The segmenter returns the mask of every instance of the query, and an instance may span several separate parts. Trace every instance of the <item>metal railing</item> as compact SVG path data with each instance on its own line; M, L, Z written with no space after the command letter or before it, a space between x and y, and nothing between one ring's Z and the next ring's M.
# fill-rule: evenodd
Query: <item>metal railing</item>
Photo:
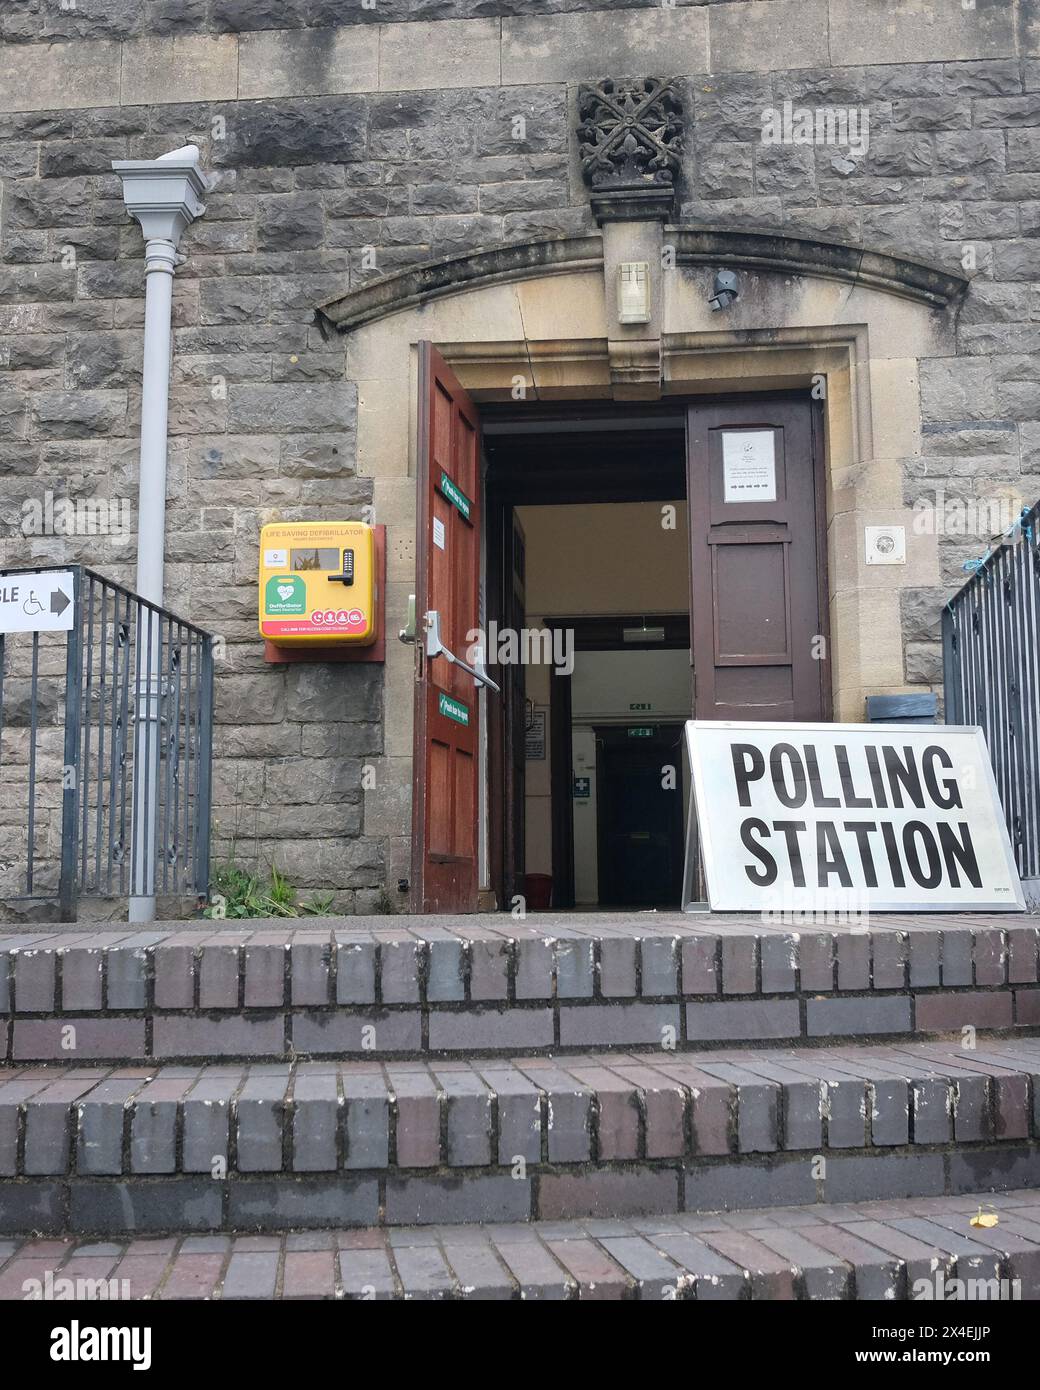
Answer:
M979 564L970 580L945 607L942 625L946 723L978 724L984 731L1021 878L1040 878L1040 503L1024 513L1005 541Z
M81 565L6 570L1 578L60 570L74 575L74 610L71 631L0 635L0 883L4 899L57 899L61 920L75 920L79 896L109 898L208 893L212 770L213 636Z

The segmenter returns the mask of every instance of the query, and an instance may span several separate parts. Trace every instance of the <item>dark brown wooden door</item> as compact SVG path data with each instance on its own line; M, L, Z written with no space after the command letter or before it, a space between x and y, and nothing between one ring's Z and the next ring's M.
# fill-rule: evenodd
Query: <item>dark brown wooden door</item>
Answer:
M817 721L829 717L821 528L817 429L813 403L807 398L748 398L742 401L690 406L688 418L688 489L690 524L692 646L696 718Z
M418 492L415 753L413 800L413 910L424 912L475 912L478 886L478 687L472 675L443 655L426 657L427 618L437 614L441 644L464 661L470 662L471 635L479 626L480 520L479 423L473 403L437 350L427 341L419 344L419 415L417 469Z

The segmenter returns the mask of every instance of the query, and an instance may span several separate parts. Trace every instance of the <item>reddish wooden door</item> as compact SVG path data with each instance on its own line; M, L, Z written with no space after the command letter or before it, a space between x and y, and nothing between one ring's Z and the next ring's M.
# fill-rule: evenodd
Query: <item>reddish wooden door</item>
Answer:
M705 719L820 721L829 717L824 575L818 433L813 403L807 398L749 398L745 401L691 406L688 415L688 486L691 556L691 614L696 718Z
M419 380L416 688L413 805L413 910L424 912L475 912L478 884L478 685L471 674L443 655L428 657L430 614L436 614L441 644L467 663L472 632L479 626L480 545L479 421L473 404L449 367L430 342L419 344Z

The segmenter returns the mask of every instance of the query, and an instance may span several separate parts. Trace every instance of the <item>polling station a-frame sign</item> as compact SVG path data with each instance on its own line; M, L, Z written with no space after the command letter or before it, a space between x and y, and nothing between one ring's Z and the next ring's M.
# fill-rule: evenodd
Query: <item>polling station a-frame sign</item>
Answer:
M710 910L773 913L838 911L1025 911L1025 901L982 730L971 726L824 724L687 721L685 728L691 792L683 908L697 911L694 864L698 854Z

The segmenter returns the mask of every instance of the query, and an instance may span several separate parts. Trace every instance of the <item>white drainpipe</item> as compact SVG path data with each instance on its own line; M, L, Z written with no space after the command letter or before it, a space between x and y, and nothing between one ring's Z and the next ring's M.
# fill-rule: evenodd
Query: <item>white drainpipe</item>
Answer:
M172 289L178 243L183 230L206 210L200 198L207 186L199 165L198 147L190 144L154 160L113 161L112 169L122 177L124 202L130 214L140 222L145 239L146 283L137 538L137 593L156 606L164 606L163 564L164 560L168 408L171 349ZM149 922L155 918L155 838L160 760L161 677L158 623L154 622L150 643L146 616L139 631L138 667L141 698L137 701L134 767L134 805L137 809L131 865L130 922Z

